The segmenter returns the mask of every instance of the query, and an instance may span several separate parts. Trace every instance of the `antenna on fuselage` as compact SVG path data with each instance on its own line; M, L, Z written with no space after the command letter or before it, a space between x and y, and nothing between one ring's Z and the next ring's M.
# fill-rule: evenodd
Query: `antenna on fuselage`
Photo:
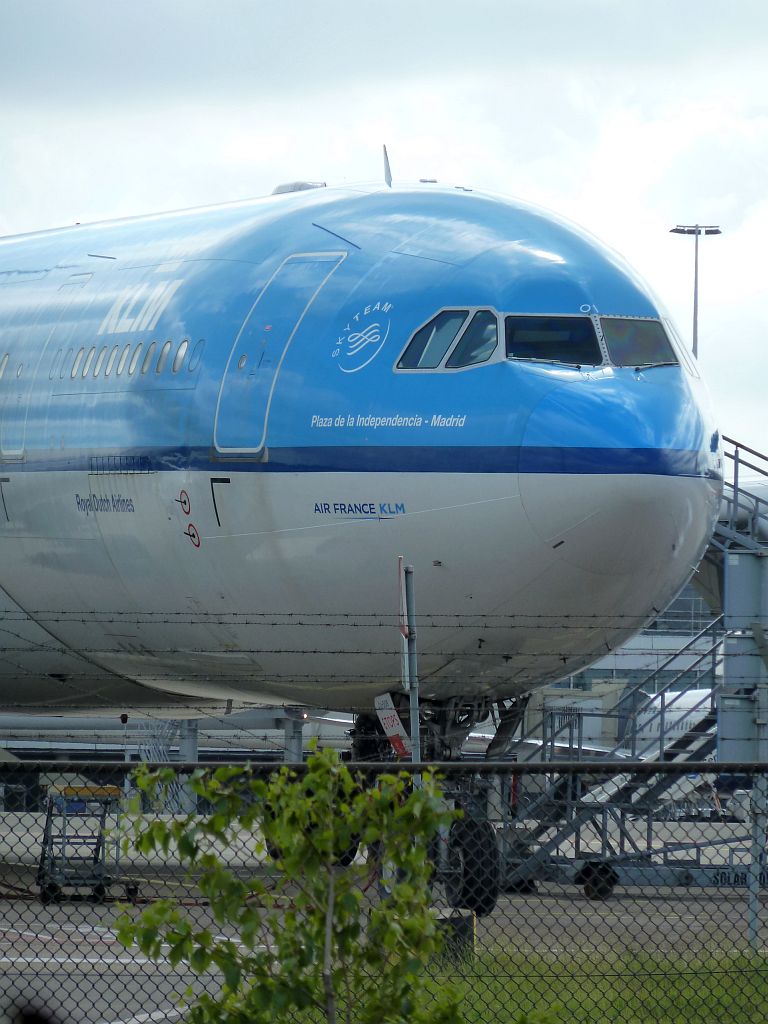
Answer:
M384 173L385 181L388 187L392 188L392 177L386 144L383 145L384 169Z

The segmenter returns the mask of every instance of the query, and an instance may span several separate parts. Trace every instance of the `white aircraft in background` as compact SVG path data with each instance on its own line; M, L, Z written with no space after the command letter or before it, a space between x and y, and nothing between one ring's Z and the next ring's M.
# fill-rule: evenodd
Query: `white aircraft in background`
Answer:
M587 756L605 757L610 754L623 759L633 755L645 759L655 759L676 740L710 715L712 700L711 688L668 692L652 696L639 693L634 742L630 721L623 739L616 747L596 742L592 735L582 742L582 753ZM111 719L66 715L52 716L34 715L0 716L0 742L18 746L33 743L46 743L59 750L72 746L135 744L142 734L150 736L152 725L173 724L168 718L143 717L140 712L123 725L115 718ZM205 748L221 750L245 750L280 753L285 743L284 730L260 727L250 722L248 711L239 714L223 716L197 712L198 741ZM308 709L301 714L302 737L305 750L313 739L320 745L348 751L351 747L355 720L352 714ZM496 724L490 717L470 732L462 747L462 757L482 757L496 732ZM580 712L578 702L572 700L564 710L550 704L546 712L560 724L562 735L553 742L557 752L563 758L573 751L573 734L569 743L563 726L567 717L573 723ZM540 760L543 742L528 738L523 741L513 741L511 753L520 760ZM599 714L591 708L581 713L599 723ZM663 723L664 745L659 747Z

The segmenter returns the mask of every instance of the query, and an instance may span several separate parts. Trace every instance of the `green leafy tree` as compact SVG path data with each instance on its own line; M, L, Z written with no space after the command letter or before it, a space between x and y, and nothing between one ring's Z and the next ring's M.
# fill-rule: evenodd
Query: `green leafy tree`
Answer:
M141 854L176 852L208 905L219 931L229 928L234 937L226 939L201 926L174 900L158 900L142 912L126 909L118 924L118 937L125 946L136 945L148 956L216 977L218 990L201 995L187 1015L192 1024L252 1024L322 1020L350 1024L443 1024L460 1021L457 993L432 981L428 966L440 949L442 934L431 906L429 844L456 814L447 809L434 774L426 772L417 788L406 773L382 775L368 784L352 776L333 751L311 754L304 773L284 768L267 778L244 766L195 771L188 785L211 808L209 813L178 818L136 816L132 843ZM138 789L153 801L176 779L173 769L140 769L136 777ZM258 856L270 851L267 863L244 878L236 855L243 842ZM351 861L358 842L377 857L376 869L359 857L345 869L338 863ZM383 886L371 883L374 873L387 881Z

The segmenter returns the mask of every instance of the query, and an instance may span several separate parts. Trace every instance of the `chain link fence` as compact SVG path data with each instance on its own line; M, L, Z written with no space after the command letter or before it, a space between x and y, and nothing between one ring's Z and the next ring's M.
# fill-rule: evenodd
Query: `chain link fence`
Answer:
M466 1022L518 1021L535 1010L562 1022L750 1022L768 1020L768 918L764 856L768 779L753 765L506 765L441 765L441 785L447 807L461 807L462 815L433 839L424 853L433 861L432 902L445 938L445 952L426 967L435 991L454 985ZM189 766L175 766L175 781L153 805L135 791L130 765L15 763L0 767L0 1021L16 1021L34 1011L61 1023L179 1021L200 992L218 992L222 978L213 970L199 976L183 963L174 966L165 948L155 960L117 941L116 924L121 915L135 916L161 898L172 898L193 925L236 940L236 931L215 919L195 880L184 869L176 848L141 855L124 842L135 821L142 828L209 810L189 788ZM279 881L278 852L256 834L239 833L221 855L240 876ZM338 872L352 872L363 893L361 913L381 899L387 885L377 851L355 843L339 853ZM375 787L377 773L409 766L360 767L359 785Z

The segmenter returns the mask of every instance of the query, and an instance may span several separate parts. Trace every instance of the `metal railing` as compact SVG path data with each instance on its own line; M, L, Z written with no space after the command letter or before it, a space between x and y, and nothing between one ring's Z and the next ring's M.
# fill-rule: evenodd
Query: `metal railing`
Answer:
M724 455L726 460L731 464L732 481L726 480L723 497L723 507L718 532L727 540L737 541L745 546L754 547L768 542L768 459L764 454L729 437L724 436ZM756 481L745 486L744 477L750 473L756 476Z

